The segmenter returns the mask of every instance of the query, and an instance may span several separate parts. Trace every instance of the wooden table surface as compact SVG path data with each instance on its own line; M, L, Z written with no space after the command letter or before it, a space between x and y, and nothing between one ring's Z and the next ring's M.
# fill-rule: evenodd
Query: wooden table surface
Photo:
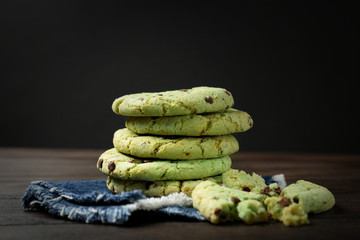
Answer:
M308 180L326 187L335 194L336 202L334 208L327 212L309 216L311 224L299 227L287 227L278 222L272 222L255 225L246 225L240 222L218 225L213 225L208 222L189 221L183 218L162 218L152 215L136 215L131 218L130 223L124 226L116 226L80 223L52 216L44 212L35 212L22 210L20 199L30 182L36 180L66 181L77 180L106 179L104 175L97 170L95 166L98 157L103 150L76 150L0 148L0 239L143 239L242 239L262 239L266 238L275 239L336 239L353 239L360 234L360 192L357 186L360 182L360 155L291 154L281 153L239 153L232 155L233 163L232 167L250 172L255 172L262 175L285 174L288 184L300 179Z

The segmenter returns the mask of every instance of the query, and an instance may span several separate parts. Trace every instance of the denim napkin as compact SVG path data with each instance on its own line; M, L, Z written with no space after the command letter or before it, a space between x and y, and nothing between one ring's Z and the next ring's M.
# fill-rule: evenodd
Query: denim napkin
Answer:
M106 185L106 180L89 180L87 181L69 181L65 182L37 181L31 183L22 198L22 204L25 210L44 210L53 215L76 221L88 223L119 224L123 224L127 222L134 211L147 211L156 212L172 216L182 216L190 219L202 221L206 219L193 207L191 198L182 193L174 193L167 196L154 198L149 198L143 195L141 191L137 190L114 195L108 189ZM283 174L271 176L263 176L267 185L276 182L282 188L286 186L285 179Z

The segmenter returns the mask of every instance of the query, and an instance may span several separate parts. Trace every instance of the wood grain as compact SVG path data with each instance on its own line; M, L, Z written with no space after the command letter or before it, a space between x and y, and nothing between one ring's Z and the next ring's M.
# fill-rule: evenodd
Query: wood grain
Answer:
M360 156L356 155L297 154L289 153L239 153L232 155L234 168L265 175L284 173L288 183L292 183L299 179L305 179L324 186L331 190L334 194L336 199L336 206L328 212L309 216L312 224L296 228L286 227L277 222L249 226L239 222L221 225L213 225L207 222L190 221L184 218L138 213L131 217L130 222L123 226L108 226L97 224L85 224L55 217L43 212L34 212L24 211L21 206L20 199L30 182L36 180L66 181L75 180L106 179L96 168L97 157L105 150L30 149L14 148L1 148L0 153L0 239L97 239L118 237L122 239L182 239L186 238L197 239L238 239L242 237L249 239L275 238L280 239L301 239L310 238L327 239L340 238L351 239L360 235L360 192L356 186L360 179Z

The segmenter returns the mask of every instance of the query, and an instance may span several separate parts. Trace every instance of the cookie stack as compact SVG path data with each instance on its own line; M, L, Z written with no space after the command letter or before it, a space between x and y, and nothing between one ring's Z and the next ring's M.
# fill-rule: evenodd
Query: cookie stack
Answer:
M176 192L183 192L190 196L193 188L205 179L221 183L221 174L230 169L231 165L231 159L229 155L238 151L239 147L237 140L231 134L237 132L244 132L251 128L253 123L251 117L245 112L231 108L234 103L231 93L223 88L203 87L155 93L143 93L126 95L116 99L113 103L112 108L115 113L120 115L129 116L126 122L126 127L116 131L113 140L114 148L106 151L99 158L97 165L99 170L108 175L107 186L114 193L141 189L146 196L161 196Z

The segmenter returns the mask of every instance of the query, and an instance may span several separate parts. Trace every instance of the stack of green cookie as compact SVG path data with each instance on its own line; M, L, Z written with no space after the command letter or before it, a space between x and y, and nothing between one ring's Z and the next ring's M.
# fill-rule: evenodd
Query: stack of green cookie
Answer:
M232 133L243 132L251 128L253 123L251 118L247 113L232 108L234 101L230 92L222 88L202 87L162 92L156 93L143 93L127 95L118 98L113 102L112 109L117 114L127 116L126 127L116 131L113 138L114 148L106 151L99 158L97 168L108 176L107 186L112 192L117 193L138 189L148 196L161 196L176 192L183 192L190 196L194 187L204 180L210 180L216 182L222 182L221 175L231 168L231 159L229 155L239 150L238 142Z

